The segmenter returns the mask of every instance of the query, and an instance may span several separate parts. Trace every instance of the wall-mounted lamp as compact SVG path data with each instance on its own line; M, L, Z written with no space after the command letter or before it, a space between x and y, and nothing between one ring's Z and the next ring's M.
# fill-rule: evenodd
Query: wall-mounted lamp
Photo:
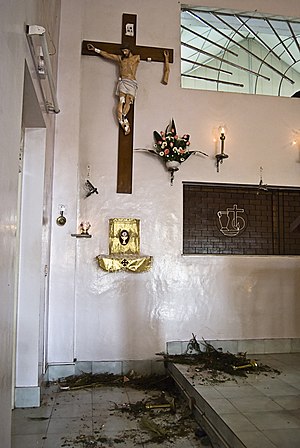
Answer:
M98 191L96 187L87 179L85 183L85 188L87 192L86 194L86 198L90 196L95 193L98 194Z
M262 176L263 168L261 165L260 170L260 180L258 185L257 194L258 196L261 192L266 191L266 192L268 191L267 184L265 184L264 185Z
M60 111L57 100L54 80L53 76L52 69L46 37L46 30L44 27L37 25L26 25L26 34L37 75L41 92L45 105L47 112L59 113ZM42 86L41 80L46 78L48 79L49 87L51 95L52 102L47 101L45 92ZM34 46L33 37L37 35L38 43L38 47Z
M219 129L220 133L220 153L219 153L215 156L217 161L216 164L217 168L217 172L219 172L219 164L224 162L223 161L223 160L229 157L224 151L225 141L225 131L224 127L220 127Z
M87 198L93 194L98 194L98 190L97 187L94 186L89 179L90 179L90 175L91 167L88 163L87 168L87 179L84 184L84 189L86 193L85 194L85 198Z
M60 215L58 216L56 220L56 224L60 226L64 226L66 223L66 216L65 218L64 213L66 209L66 207L64 205L60 205L59 208Z

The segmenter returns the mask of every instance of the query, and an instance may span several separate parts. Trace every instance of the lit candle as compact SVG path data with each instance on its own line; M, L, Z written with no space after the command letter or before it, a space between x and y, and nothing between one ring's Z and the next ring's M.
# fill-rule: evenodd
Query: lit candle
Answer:
M225 135L225 131L223 127L221 129L220 139L221 141L221 154L224 154L224 147Z

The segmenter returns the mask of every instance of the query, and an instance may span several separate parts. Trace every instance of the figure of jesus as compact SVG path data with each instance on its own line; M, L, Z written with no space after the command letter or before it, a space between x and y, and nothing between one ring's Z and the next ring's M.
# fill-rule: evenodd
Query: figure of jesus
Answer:
M133 55L129 46L125 45L121 48L122 55L112 54L95 47L91 44L87 44L88 51L93 51L104 58L112 60L118 63L119 67L119 78L117 86L116 94L119 98L117 110L117 120L127 136L130 132L130 125L127 117L130 107L133 103L136 96L138 85L136 79L137 68L140 61L140 55Z

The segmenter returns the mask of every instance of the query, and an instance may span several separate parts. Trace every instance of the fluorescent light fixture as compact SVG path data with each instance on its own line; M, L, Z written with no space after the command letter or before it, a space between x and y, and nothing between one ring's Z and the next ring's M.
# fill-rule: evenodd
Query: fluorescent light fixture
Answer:
M45 105L47 112L51 112L58 113L60 112L56 95L56 92L49 53L46 37L46 30L44 27L37 25L26 25L26 33L29 44L30 49L34 63L42 94ZM47 78L51 95L52 102L47 101L42 85L41 80ZM40 41L41 51L36 52L35 47L33 41L33 36L38 36ZM40 68L45 68L45 71L44 71Z

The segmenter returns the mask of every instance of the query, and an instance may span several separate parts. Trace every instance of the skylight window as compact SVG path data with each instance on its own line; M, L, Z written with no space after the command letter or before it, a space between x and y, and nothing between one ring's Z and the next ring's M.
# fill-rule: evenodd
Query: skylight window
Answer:
M298 96L300 89L300 19L265 15L255 12L239 12L221 9L191 8L183 5L181 15L181 80L183 88L218 91L291 97Z

